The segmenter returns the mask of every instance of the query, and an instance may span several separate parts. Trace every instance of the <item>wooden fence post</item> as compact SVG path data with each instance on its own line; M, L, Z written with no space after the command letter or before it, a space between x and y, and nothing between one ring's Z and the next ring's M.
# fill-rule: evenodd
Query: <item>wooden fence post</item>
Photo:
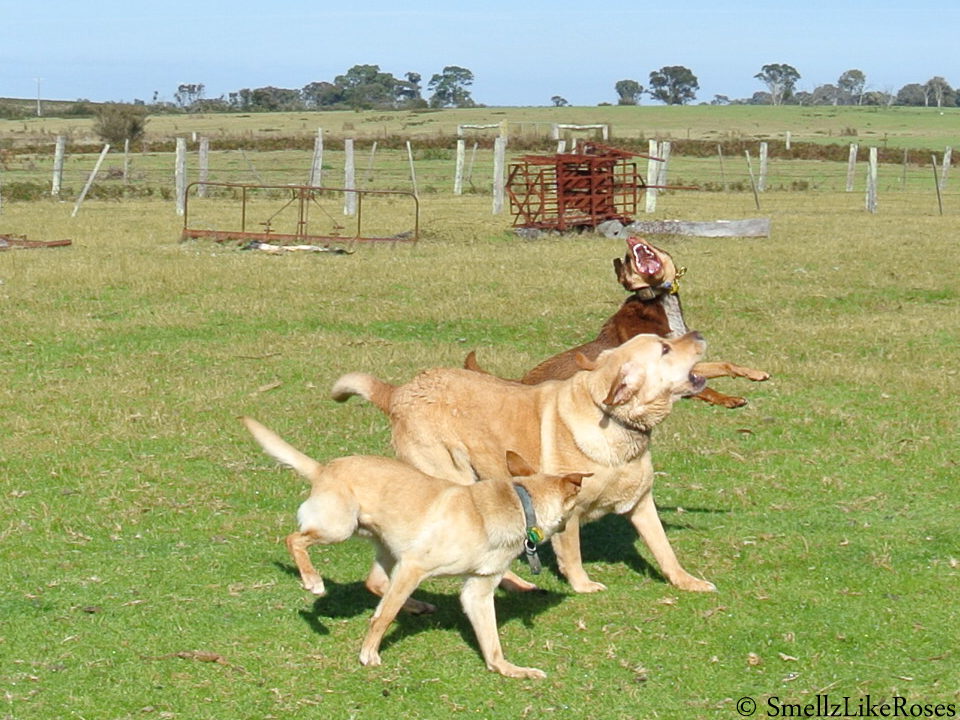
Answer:
M768 166L768 142L761 142L759 150L759 164L760 162L759 177L757 187L758 192L764 192L766 188L766 181Z
M664 141L660 143L658 154L660 158L658 165L658 169L657 184L662 186L667 184L668 180L668 167L671 151L671 145L670 141Z
M313 186L318 186L322 185L322 169L323 147L323 132L322 128L318 128L314 144L314 149L308 181L308 185Z
M846 192L852 192L854 185L854 181L855 169L858 151L858 144L851 144L849 148L846 182Z
M728 187L725 175L724 160L722 148L722 144L718 144L717 149L719 160L721 180L723 191L727 193Z
M186 138L178 137L176 141L175 170L175 189L176 211L179 216L184 215L185 209L186 177Z
M937 170L937 163L935 154L931 154L931 158L935 185L938 202L939 213L942 217L943 214L943 207L940 177Z
M348 216L352 216L356 214L357 199L355 191L355 174L354 143L354 139L345 139L344 144L345 159L344 164L344 187L346 191L344 199L344 214Z
M88 192L92 185L104 159L109 150L110 145L106 144L103 148L97 161L82 191L75 204L71 217L75 217L79 210Z
M760 210L760 201L751 158L749 151L745 149L745 154L748 167L748 172L757 210Z
M129 166L130 160L129 156L130 146L130 139L125 137L124 144L124 152L122 170L122 181L124 186L129 185Z
M208 179L209 171L209 140L206 136L200 138L198 154L199 154L199 162L198 179L200 183L206 183ZM203 184L197 186L197 196L202 198L207 196L207 187Z
M464 166L465 160L465 141L462 137L457 139L454 187L454 195L462 195Z
M418 197L418 189L412 147L410 141L406 141L406 146L410 171L410 177L414 195Z
M364 178L364 185L369 184L373 178L373 169L376 151L377 151L378 142L374 141L371 147L370 156L369 156L367 169Z
M939 185L941 189L945 189L947 186L949 172L952 162L952 146L947 146L942 160L941 175Z
M496 138L494 142L494 162L493 185L493 196L492 213L496 215L502 213L504 202L505 180L505 168L506 138L501 135Z
M65 137L59 134L56 139L54 163L52 184L51 195L55 197L59 197L61 189L65 148Z
M878 149L872 146L869 150L869 163L867 179L866 208L870 213L877 213L877 179Z
M659 143L652 139L648 141L648 156L649 154L647 169L647 183L648 187L645 192L645 213L651 213L656 211L657 190L653 186L658 184L659 171L657 158L659 149Z

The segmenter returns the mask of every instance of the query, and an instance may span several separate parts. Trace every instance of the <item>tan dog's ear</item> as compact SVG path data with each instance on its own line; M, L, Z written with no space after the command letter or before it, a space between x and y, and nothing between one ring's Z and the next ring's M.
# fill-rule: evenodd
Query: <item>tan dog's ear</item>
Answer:
M621 367L617 376L611 384L610 388L606 397L603 402L605 405L612 406L622 405L629 401L636 393L643 383L643 377L637 377L626 364Z
M562 479L567 483L574 485L578 490L582 485L582 480L593 475L593 473L571 473L564 475Z
M524 458L517 453L511 450L506 450L506 457L507 467L511 476L516 477L527 477L536 474L536 470L530 466Z
M581 352L577 352L574 357L575 363L580 369L590 371L596 370L598 364L594 361L589 359Z

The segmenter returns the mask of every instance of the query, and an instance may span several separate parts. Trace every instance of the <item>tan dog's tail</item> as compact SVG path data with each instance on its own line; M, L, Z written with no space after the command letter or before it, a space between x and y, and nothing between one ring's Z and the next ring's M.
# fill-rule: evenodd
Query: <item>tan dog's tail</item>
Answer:
M385 413L389 414L392 395L396 387L371 375L364 373L355 372L346 374L337 380L331 391L333 399L339 402L344 402L352 396L357 395L373 403Z
M310 481L322 467L319 463L290 445L275 433L250 417L243 417L241 420L257 441L268 454L280 462L290 467Z

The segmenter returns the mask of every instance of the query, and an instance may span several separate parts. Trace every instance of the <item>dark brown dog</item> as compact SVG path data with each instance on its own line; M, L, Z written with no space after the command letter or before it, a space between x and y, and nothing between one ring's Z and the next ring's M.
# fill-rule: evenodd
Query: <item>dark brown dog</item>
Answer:
M544 361L528 372L520 381L525 384L537 384L546 380L568 378L580 369L575 359L578 353L593 361L604 350L614 347L639 334L654 334L664 337L677 337L688 332L679 298L679 279L686 270L677 268L670 254L638 237L629 237L627 241L628 249L622 261L618 258L613 261L618 280L623 287L632 293L613 316L607 320L594 340L563 352ZM694 371L705 378L730 377L745 377L754 381L763 381L771 376L766 372L725 362L703 362L696 365ZM711 404L732 408L740 407L748 403L745 398L723 394L706 387L702 392L693 396ZM465 360L464 367L471 370L483 372L477 363L475 353L471 352Z

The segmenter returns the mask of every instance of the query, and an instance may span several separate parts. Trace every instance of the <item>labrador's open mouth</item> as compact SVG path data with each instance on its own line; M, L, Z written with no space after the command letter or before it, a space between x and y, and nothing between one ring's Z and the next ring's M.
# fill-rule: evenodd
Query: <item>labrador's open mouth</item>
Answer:
M691 372L688 378L691 390L686 395L695 395L701 392L706 387L707 383L706 378Z

